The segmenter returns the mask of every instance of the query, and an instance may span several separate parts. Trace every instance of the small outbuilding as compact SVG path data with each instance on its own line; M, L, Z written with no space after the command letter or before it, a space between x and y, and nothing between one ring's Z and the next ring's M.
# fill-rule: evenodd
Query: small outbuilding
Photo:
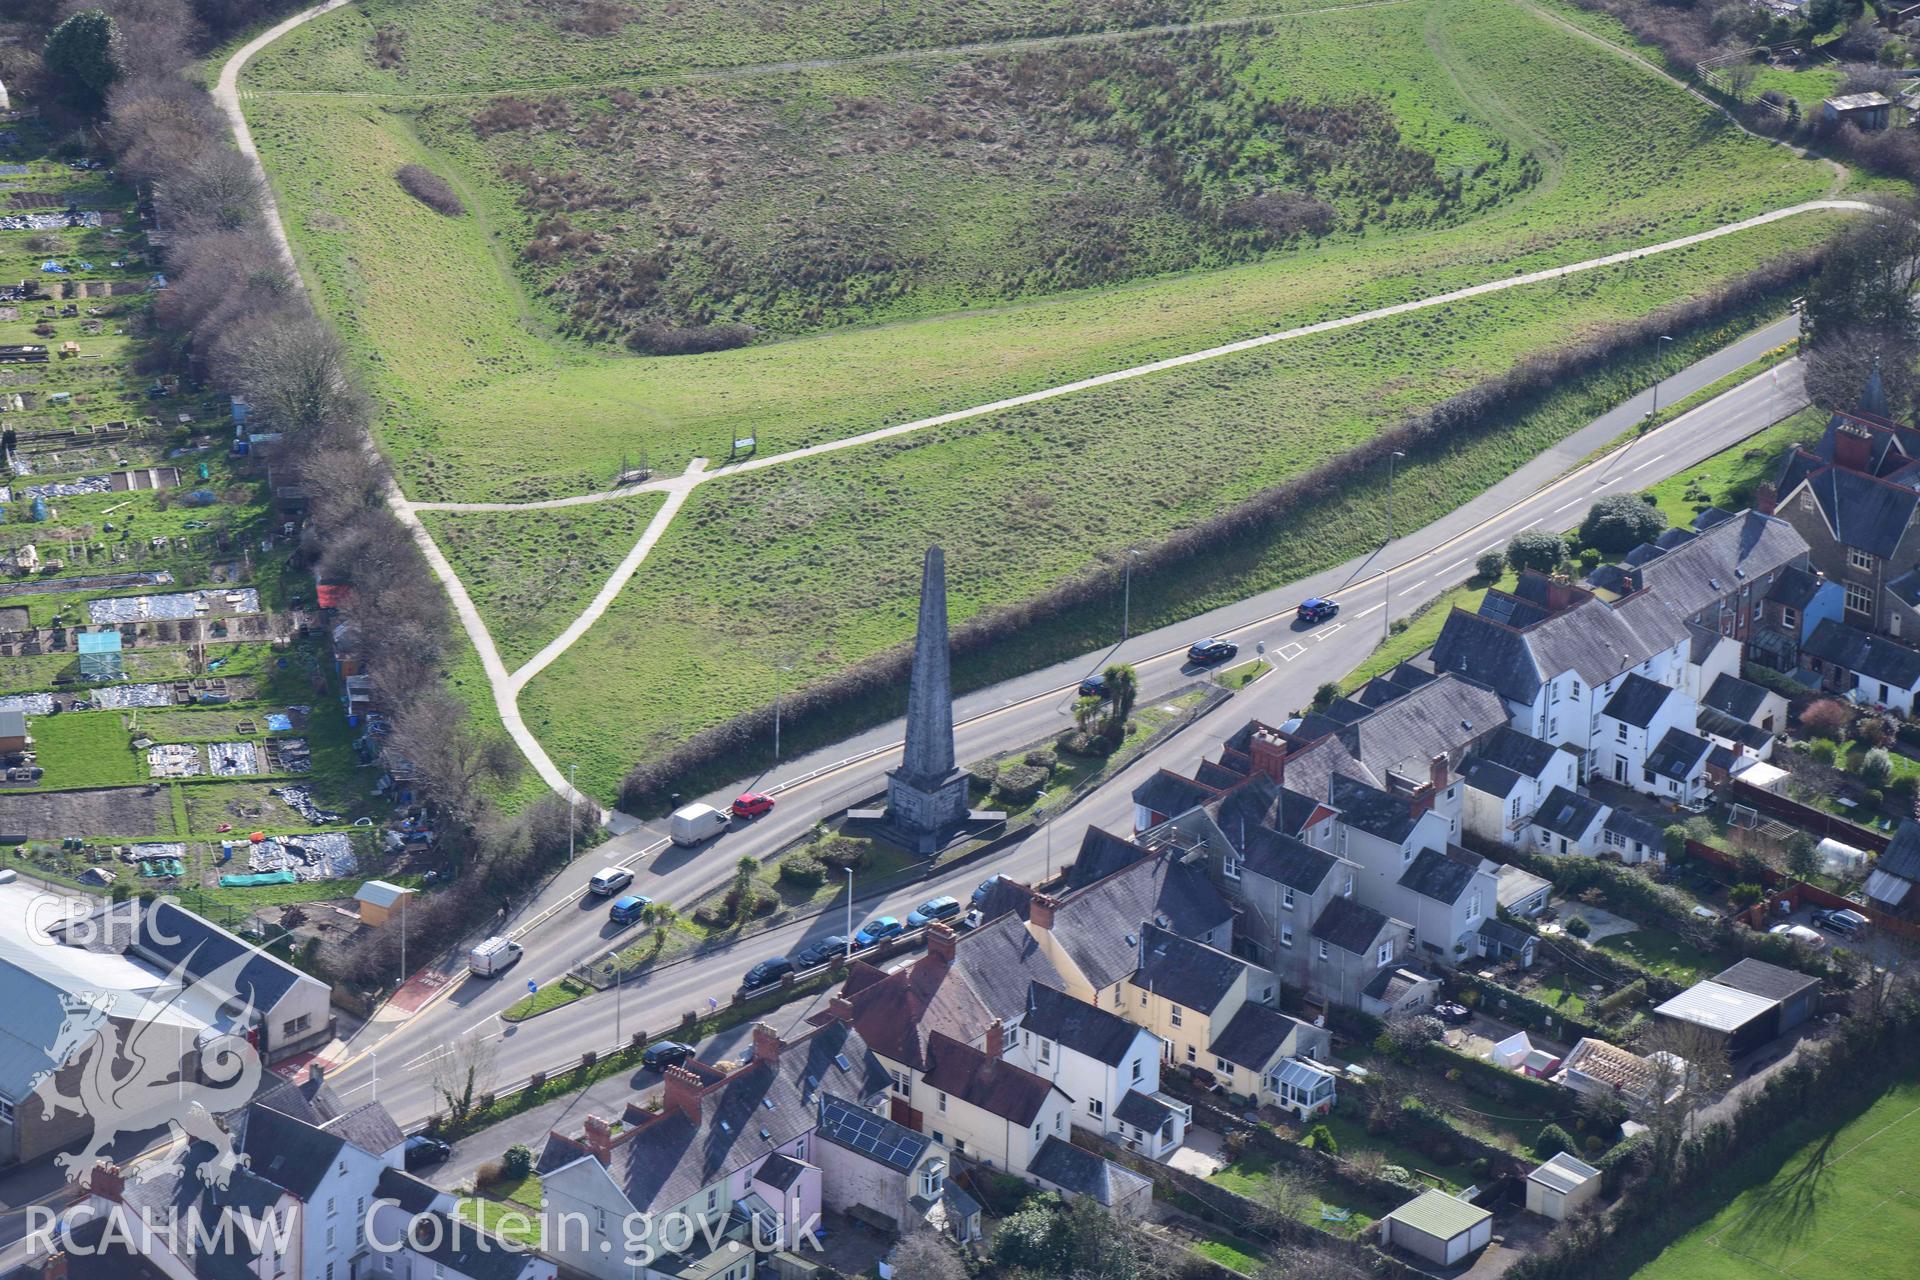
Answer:
M1530 1211L1555 1221L1563 1221L1599 1194L1602 1186L1601 1172L1565 1151L1557 1154L1529 1174L1526 1189L1526 1207Z
M1775 1035L1782 1034L1807 1021L1817 1009L1819 980L1799 971L1750 958L1741 961L1711 978L1714 983L1773 1001L1777 1010L1772 1030Z
M1777 1003L1771 999L1710 981L1703 981L1673 997L1654 1009L1655 1018L1671 1023L1694 1026L1716 1034L1722 1039L1728 1058L1737 1057L1773 1039L1777 1023Z
M27 722L24 712L17 710L0 711L0 752L13 752L24 751L28 746L30 741L27 731Z
M369 880L360 887L355 896L360 919L364 924L374 927L383 926L393 914L404 910L402 905L414 894L415 890L380 880Z
M1492 1213L1440 1190L1434 1188L1396 1209L1380 1221L1382 1247L1397 1247L1441 1266L1452 1266L1489 1244L1491 1235Z
M1892 101L1879 92L1869 91L1822 100L1822 121L1829 125L1848 124L1865 131L1874 131L1886 128L1890 120Z

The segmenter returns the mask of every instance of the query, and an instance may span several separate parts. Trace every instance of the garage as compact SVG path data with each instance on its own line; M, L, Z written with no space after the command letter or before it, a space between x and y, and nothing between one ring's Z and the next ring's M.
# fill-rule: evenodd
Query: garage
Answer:
M1711 979L1714 983L1774 1001L1778 1010L1774 1028L1774 1035L1782 1034L1809 1020L1817 1010L1819 980L1802 972L1754 959L1744 959Z
M1381 1219L1381 1245L1396 1247L1442 1266L1455 1265L1490 1242L1492 1213L1437 1189L1429 1190Z
M1771 1040L1778 1010L1775 1002L1762 996L1728 987L1709 980L1701 982L1658 1006L1654 1011L1656 1018L1679 1024L1694 1026L1717 1034L1723 1042L1728 1058L1736 1058Z

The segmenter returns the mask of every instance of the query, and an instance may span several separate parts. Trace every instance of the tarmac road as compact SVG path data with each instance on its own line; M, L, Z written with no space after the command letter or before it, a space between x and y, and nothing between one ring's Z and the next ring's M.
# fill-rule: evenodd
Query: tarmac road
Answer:
M1461 508L1370 556L1102 651L963 696L956 703L959 757L968 761L1044 739L1066 726L1079 677L1118 659L1135 663L1145 704L1203 675L1184 659L1186 644L1210 633L1239 642L1242 661L1263 649L1277 669L1142 758L1039 834L985 862L855 906L855 923L880 913L902 916L919 902L943 892L965 897L982 878L997 871L1030 880L1072 856L1089 824L1129 831L1132 789L1159 767L1188 770L1250 717L1280 721L1308 702L1319 684L1342 677L1365 659L1385 630L1387 606L1398 617L1470 576L1475 556L1529 527L1567 527L1592 500L1608 492L1633 491L1694 464L1799 409L1805 402L1798 361L1785 362L1571 475L1572 465L1628 430L1648 412L1646 394L1620 406ZM901 723L896 721L707 799L718 804L750 786L779 795L774 812L694 850L673 849L651 823L623 833L580 861L503 925L528 946L524 960L500 980L455 976L446 994L404 1023L373 1022L356 1034L335 1084L359 1098L379 1074L379 1096L403 1125L418 1125L433 1111L432 1068L453 1042L474 1033L495 1045L494 1086L503 1087L574 1060L586 1049L611 1049L637 1029L657 1031L676 1025L682 1012L728 999L752 963L846 928L844 907L755 936L702 960L683 962L512 1027L496 1015L526 993L526 981L554 982L579 960L603 954L623 937L607 925L604 899L583 900L581 888L599 866L618 863L636 870L634 891L681 905L726 879L739 855L764 857L823 817L881 789L885 770L897 763ZM1671 403L1795 337L1798 320L1788 316L1664 381L1660 396ZM1338 620L1302 630L1293 623L1293 605L1310 594L1332 596L1343 605ZM805 1016L811 1005L782 1011L790 1021Z

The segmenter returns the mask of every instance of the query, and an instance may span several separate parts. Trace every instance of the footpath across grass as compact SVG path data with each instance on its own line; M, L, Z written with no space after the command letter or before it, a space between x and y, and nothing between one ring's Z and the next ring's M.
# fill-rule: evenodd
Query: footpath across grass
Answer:
M1914 1242L1920 1239L1920 1079L1896 1086L1864 1113L1840 1129L1811 1141L1787 1158L1769 1182L1747 1189L1720 1213L1672 1245L1636 1274L1635 1280L1862 1280L1915 1275Z

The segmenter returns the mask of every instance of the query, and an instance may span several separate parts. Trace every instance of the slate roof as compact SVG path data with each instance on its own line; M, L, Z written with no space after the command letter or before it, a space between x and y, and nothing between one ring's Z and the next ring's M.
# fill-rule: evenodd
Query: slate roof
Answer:
M1735 518L1735 513L1714 506L1710 506L1698 513L1690 523L1692 529L1698 532L1705 532L1718 527Z
M1209 1049L1210 1053L1255 1072L1262 1072L1285 1047L1288 1039L1301 1024L1295 1019L1265 1006L1249 1002L1241 1007L1223 1029L1219 1031Z
M1911 881L1920 882L1920 823L1905 818L1889 842L1888 846L1873 863L1876 870Z
M1236 830L1255 827L1270 820L1281 802L1282 790L1280 785L1264 774L1255 774L1205 806L1205 810L1222 833L1231 837Z
M1363 994L1389 1004L1396 1004L1414 987L1433 980L1413 970L1403 967L1390 965L1381 967L1363 987Z
M1472 883L1478 870L1479 859L1463 850L1428 850L1420 851L1399 878L1398 885L1430 899L1450 905L1456 903Z
M919 1162L931 1142L929 1137L869 1111L855 1103L831 1094L822 1094L819 1098L817 1135L822 1139L888 1166L901 1173L910 1172Z
M1395 772L1421 783L1428 781L1432 758L1442 755L1456 761L1465 748L1507 721L1507 711L1500 697L1486 687L1448 673L1369 714L1338 733L1351 754L1364 763L1376 779Z
M856 1030L830 1020L785 1047L777 1062L753 1061L702 1091L700 1117L697 1122L676 1107L643 1124L613 1148L607 1171L636 1211L680 1204L722 1176L753 1164L816 1126L817 1096L826 1091L860 1101L887 1088L890 1079ZM581 1153L577 1143L554 1135L540 1161L542 1173L552 1173Z
M1063 979L1033 936L1015 916L1005 915L961 937L955 947L954 967L972 989L991 1017L1010 1019L1021 1014L1026 1007L1029 984L1037 982L1050 986L1065 986Z
M1131 792L1134 803L1152 812L1174 817L1185 813L1216 797L1218 792L1169 770L1161 769Z
M1691 541L1698 535L1692 530L1675 526L1664 530L1654 541L1654 545L1662 551L1671 550Z
M1136 1194L1139 1187L1151 1185L1147 1180L1057 1136L1049 1135L1029 1162L1027 1172L1033 1176L1076 1195L1091 1197L1096 1203L1109 1207Z
M1887 639L1867 633L1832 619L1823 619L1802 647L1805 653L1889 685L1908 690L1920 685L1920 653Z
M1656 824L1625 809L1614 809L1609 813L1604 829L1614 833L1657 849L1662 847L1663 829Z
M169 970L184 961L185 972L200 980L253 950L246 942L192 913L161 898L141 913L135 948ZM254 952L239 969L232 983L234 996L250 1000L255 1010L263 1014L271 1009L297 984L318 982L265 952Z
M1711 981L1717 984L1778 1001L1785 1001L1812 987L1819 986L1819 979L1798 971L1747 957L1714 976Z
M1822 579L1809 570L1796 566L1788 566L1780 571L1765 598L1786 607L1802 611L1813 601L1823 583Z
M437 1233L423 1227L418 1237L436 1245L432 1248L411 1247L416 1254L438 1267L445 1267L445 1274L466 1277L470 1280L516 1280L526 1268L530 1255L503 1243L499 1237L493 1236L466 1222L436 1213L442 1229Z
M369 1102L342 1115L331 1121L323 1122L322 1127L363 1151L376 1155L383 1155L401 1145L407 1137L384 1107L376 1102Z
M253 1173L287 1190L304 1203L308 1201L325 1178L347 1140L339 1134L312 1126L273 1110L256 1107L246 1113L239 1147L248 1157Z
M1173 1105L1138 1090L1130 1090L1113 1111L1114 1118L1144 1132L1151 1133L1158 1132L1167 1121L1181 1113Z
M1315 848L1296 838L1263 826L1254 828L1240 847L1240 854L1245 870L1307 894L1315 892L1338 861L1335 856Z
M241 1225L245 1220L286 1222L278 1213L281 1188L247 1167L234 1170L224 1191L210 1188L201 1181L200 1168L217 1154L211 1144L195 1140L178 1161L163 1158L129 1171L124 1190L124 1205L140 1219L157 1225L175 1221L180 1224L173 1241L198 1280L253 1280L252 1265L259 1255ZM102 1268L92 1273L75 1266L74 1275L110 1275L116 1280L133 1280L146 1274L126 1255L127 1233L118 1230L106 1243L109 1251L92 1255ZM235 1218L235 1230L224 1236L218 1230L224 1214ZM98 1217L90 1224L104 1227L106 1220ZM75 1253L71 1259L78 1264L85 1256ZM195 1219L204 1227L194 1230Z
M1496 873L1498 906L1511 909L1520 902L1531 897L1544 889L1551 890L1551 881L1509 864L1501 866Z
M1630 672L1606 704L1602 714L1644 730L1651 722L1674 690L1636 672Z
M1194 780L1205 786L1224 791L1239 784L1246 776L1242 773L1236 772L1221 763L1202 760L1194 775Z
M1713 681L1702 701L1703 706L1710 707L1735 717L1743 722L1750 722L1765 703L1768 692L1765 688L1730 674L1722 674Z
M1678 728L1668 730L1646 760L1646 769L1655 775L1682 781L1688 779L1712 749L1712 744L1699 736Z
M1446 619L1430 655L1436 672L1459 674L1491 687L1504 697L1516 702L1530 703L1544 680L1525 637L1514 628L1456 607Z
M1738 743L1757 751L1764 747L1772 739L1772 734L1748 723L1742 719L1711 707L1701 707L1697 714L1696 727L1702 735L1711 735Z
M1461 774L1470 787L1487 794L1503 798L1511 795L1516 787L1523 782L1522 776L1510 768L1480 755L1469 761Z
M1582 838L1600 817L1606 806L1589 796L1573 792L1563 786L1556 786L1544 799L1533 817L1534 824L1556 835L1576 840Z
M1330 901L1312 927L1313 936L1352 954L1364 955L1389 920L1386 916L1352 898L1341 896Z
M1642 572L1646 590L1682 616L1691 616L1747 585L1766 590L1765 576L1805 557L1809 548L1796 530L1785 520L1750 510L1708 527L1699 537L1646 565Z
M1493 917L1489 917L1481 921L1476 931L1480 935L1490 939L1514 951L1521 951L1533 935L1513 924Z
M1547 769L1558 749L1552 744L1524 733L1509 726L1504 726L1482 744L1477 758L1503 765L1526 777L1537 778Z
M1069 890L1079 888L1103 878L1150 854L1144 846L1091 825L1084 834L1078 854L1067 870L1066 886Z
M417 1214L429 1210L441 1193L438 1188L400 1169L387 1168L382 1170L376 1188L379 1196L393 1200L401 1209L410 1214Z
M1241 976L1253 970L1249 964L1232 955L1150 924L1142 933L1139 951L1141 964L1132 979L1135 984L1180 1006L1211 1014Z
M1920 607L1920 567L1916 567L1894 578L1886 584L1886 589L1911 607Z
M1893 556L1920 500L1920 494L1905 486L1835 466L1814 472L1804 482L1838 541L1885 559Z
M1138 936L1142 923L1165 919L1168 928L1181 935L1199 937L1232 922L1232 909L1200 868L1162 854L1133 865L1116 874L1065 897L1055 912L1053 935L1095 989L1103 989L1133 973L1138 961L1137 946L1127 939Z
M1044 1037L1078 1053L1113 1067L1123 1064L1141 1029L1118 1015L1039 983L1030 983L1028 991L1028 1009L1020 1026L1029 1034Z
M764 1184L777 1190L784 1191L801 1177L809 1166L787 1155L777 1152L763 1161L753 1175L753 1180Z
M1395 844L1403 843L1418 821L1410 812L1407 799L1337 773L1330 781L1330 804L1340 812L1340 821L1344 824Z
M324 1078L317 1080L310 1075L302 1075L298 1080L277 1081L254 1097L253 1105L266 1107L310 1124L317 1126L344 1113L346 1109L337 1095Z
M938 1031L930 1036L928 1046L929 1064L922 1077L927 1086L1017 1125L1031 1125L1051 1094L1059 1091L1051 1082L1002 1059L989 1058L984 1052Z

